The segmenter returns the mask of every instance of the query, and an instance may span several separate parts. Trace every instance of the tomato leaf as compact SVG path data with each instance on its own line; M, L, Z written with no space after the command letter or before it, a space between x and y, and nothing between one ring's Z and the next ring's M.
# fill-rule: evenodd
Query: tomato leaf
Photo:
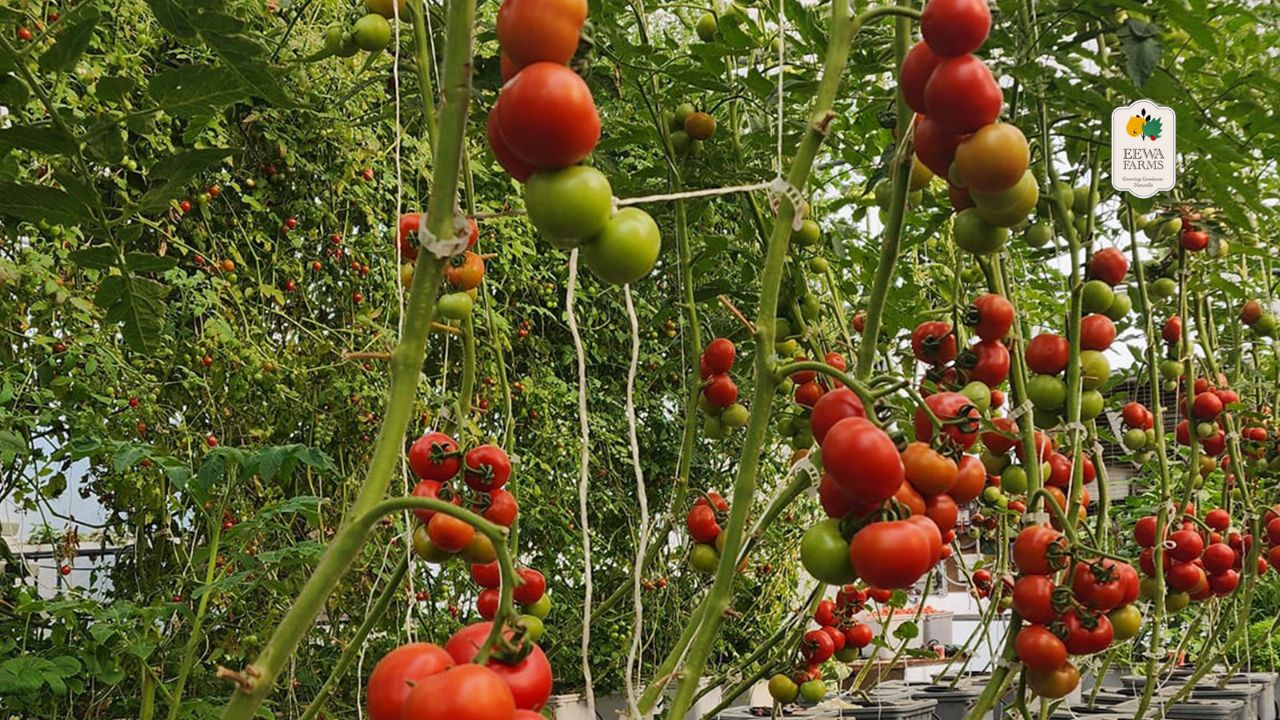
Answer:
M75 225L88 219L86 208L69 194L55 188L7 182L0 182L0 214L8 215L32 222L43 220L56 224Z
M99 11L91 6L58 34L55 44L39 58L39 68L44 72L61 72L71 69L88 47L100 17Z
M83 268L90 269L106 269L116 265L117 255L115 248L105 245L97 245L75 251L70 255L73 262Z
M131 349L140 352L151 352L159 347L163 325L165 309L163 299L168 289L164 285L148 279L123 275L112 275L103 280L95 297L95 303L106 311L106 321L120 323L122 336Z
M191 64L163 71L154 77L149 84L148 91L153 100L170 114L185 117L206 114L246 98L249 93L237 77L223 69L203 64Z
M187 186L195 176L234 153L231 148L205 148L185 151L169 157L156 163L151 169L150 176L161 181L149 189L142 197L140 205L144 211L153 211L163 209L169 201L185 194Z
M77 142L58 127L52 125L34 126L15 125L0 131L0 148L14 148L59 155L72 155L76 150Z
M146 272L162 272L176 266L178 260L171 256L160 256L148 253L132 252L126 255L126 264L131 271L139 273Z
M1141 87L1149 80L1159 66L1163 47L1158 38L1159 27L1153 23L1140 21L1130 18L1116 31L1121 43L1121 51L1125 57L1127 74L1137 87Z

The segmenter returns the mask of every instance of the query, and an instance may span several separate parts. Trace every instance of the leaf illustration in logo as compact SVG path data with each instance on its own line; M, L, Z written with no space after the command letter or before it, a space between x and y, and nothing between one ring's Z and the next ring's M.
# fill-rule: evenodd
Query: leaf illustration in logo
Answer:
M1145 122L1142 127L1142 134L1148 137L1153 141L1159 138L1162 132L1162 121L1158 118L1154 118Z

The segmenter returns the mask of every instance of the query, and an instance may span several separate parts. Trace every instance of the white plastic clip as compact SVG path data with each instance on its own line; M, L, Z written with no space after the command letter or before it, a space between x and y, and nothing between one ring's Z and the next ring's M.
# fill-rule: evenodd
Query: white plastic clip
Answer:
M780 199L784 197L790 201L795 211L791 222L793 231L798 231L802 226L804 218L804 212L807 207L807 203L800 191L779 174L769 183L769 191L772 195L771 203L776 211L780 205Z
M1035 408L1033 404L1029 399L1011 411L1009 418L1015 421L1024 415L1030 412Z
M469 219L460 213L455 211L453 218L454 236L447 238L438 238L429 230L427 221L421 222L418 231L418 239L420 246L439 259L445 259L453 256L465 250L468 244L471 232L471 223Z

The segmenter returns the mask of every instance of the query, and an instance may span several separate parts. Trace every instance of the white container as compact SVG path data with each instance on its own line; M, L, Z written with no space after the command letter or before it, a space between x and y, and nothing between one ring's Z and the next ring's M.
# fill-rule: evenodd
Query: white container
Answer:
M595 716L589 714L585 698L581 693L551 696L548 704L553 720L616 720L630 717L629 706L625 695L608 694L595 696ZM722 689L717 687L708 692L695 702L685 716L685 720L697 720L721 703L722 697ZM674 685L669 687L653 712L645 714L644 720L652 720L663 715L664 708L674 691ZM700 689L706 687L705 680L699 684Z

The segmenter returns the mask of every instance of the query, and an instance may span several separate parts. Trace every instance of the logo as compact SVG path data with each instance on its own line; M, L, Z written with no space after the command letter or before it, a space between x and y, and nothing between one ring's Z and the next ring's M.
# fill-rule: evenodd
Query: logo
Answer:
M1176 148L1176 116L1172 109L1147 100L1139 100L1129 105L1114 109L1112 114L1111 161L1111 180L1115 190L1126 191L1140 198L1149 198L1160 192L1172 190L1176 182L1177 153Z
M1132 116L1126 124L1126 131L1129 136L1155 141L1159 139L1162 132L1163 124L1159 118L1150 117L1145 109L1140 114Z

